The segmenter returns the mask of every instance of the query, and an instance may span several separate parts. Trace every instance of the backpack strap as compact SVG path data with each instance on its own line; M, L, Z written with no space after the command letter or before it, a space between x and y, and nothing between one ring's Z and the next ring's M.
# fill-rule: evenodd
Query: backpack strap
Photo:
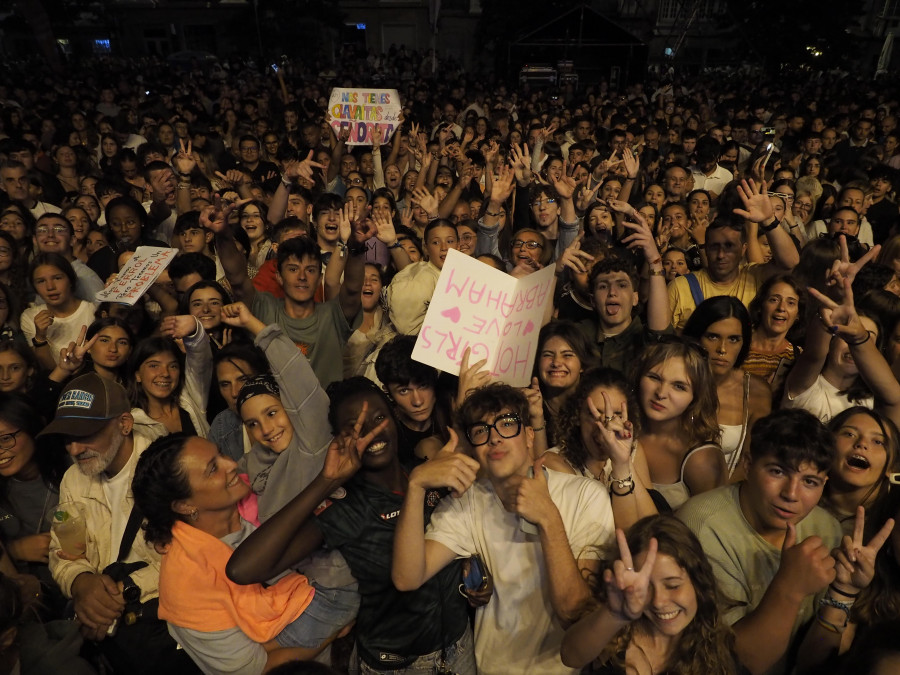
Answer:
M692 272L685 275L685 277L689 285L690 291L696 307L699 306L704 300L704 295L702 291L698 280L695 274Z
M143 515L136 503L132 507L121 541L117 558L117 562L122 562L129 554L133 543L143 520Z

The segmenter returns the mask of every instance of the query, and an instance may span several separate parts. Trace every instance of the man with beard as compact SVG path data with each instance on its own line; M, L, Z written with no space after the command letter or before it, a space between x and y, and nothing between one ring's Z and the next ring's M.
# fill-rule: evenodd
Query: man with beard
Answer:
M744 204L745 209L734 209L734 215L721 213L706 231L705 247L707 268L672 280L668 290L669 307L672 314L671 322L677 331L681 330L694 309L705 299L722 295L732 295L746 305L754 298L761 283L771 275L780 272L789 272L799 261L799 252L790 237L776 218L764 184L760 186L744 181L738 190ZM742 265L746 247L746 234L745 219L757 223L759 231L767 236L773 256L769 263Z
M160 556L137 532L142 517L134 509L131 482L138 458L154 439L135 432L127 392L119 385L92 372L72 380L60 396L54 420L39 436L59 436L75 464L65 473L60 486L60 502L75 502L80 506L85 522L86 539L84 553L63 550L55 530L51 537L49 566L55 582L74 605L75 617L86 640L94 642L117 671L133 673L195 673L196 668L168 635L166 623L156 618ZM155 653L148 659L150 649Z

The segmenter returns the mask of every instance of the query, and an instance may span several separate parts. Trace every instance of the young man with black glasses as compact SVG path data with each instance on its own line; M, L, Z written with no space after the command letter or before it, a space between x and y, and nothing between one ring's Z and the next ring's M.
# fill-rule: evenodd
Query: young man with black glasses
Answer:
M544 469L541 460L533 460L534 431L531 426L527 400L520 390L501 384L491 384L470 394L459 410L460 423L485 478L475 481L477 467L470 457L449 446L411 473L395 536L392 578L399 591L415 590L454 560L478 555L493 577L494 595L486 605L476 610L475 649L479 673L539 672L568 673L577 671L564 667L558 654L566 625L576 619L591 595L584 571L595 571L600 547L612 537L614 525L609 496L597 481ZM422 513L427 492L436 488L450 488L458 498L441 501L426 530Z

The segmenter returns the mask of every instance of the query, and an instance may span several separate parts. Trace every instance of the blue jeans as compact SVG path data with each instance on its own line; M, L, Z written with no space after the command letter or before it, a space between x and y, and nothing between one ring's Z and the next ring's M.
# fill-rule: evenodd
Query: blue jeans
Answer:
M294 621L286 626L275 638L281 647L295 647L316 648L356 618L360 603L360 599L356 583L338 588L323 587L314 581L310 584L316 589L313 599L301 615Z
M370 666L360 659L358 661L358 674L363 675L382 675L386 673L393 675L434 675L438 673L449 672L458 675L476 675L476 669L473 636L471 630L468 626L461 638L456 642L443 650L439 650L419 657L412 663L404 668L394 670L388 669L380 670ZM351 673L354 666L351 662Z

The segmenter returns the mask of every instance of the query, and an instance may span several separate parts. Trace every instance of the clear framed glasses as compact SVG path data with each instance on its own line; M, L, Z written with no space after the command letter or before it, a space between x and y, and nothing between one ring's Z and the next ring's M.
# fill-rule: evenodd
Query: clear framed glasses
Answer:
M60 225L52 226L48 226L42 225L35 228L36 235L47 235L51 233L51 232L58 235L61 235L69 232L69 227Z
M521 431L522 426L522 422L519 416L515 413L506 413L495 418L493 425L485 422L480 422L469 425L465 430L466 436L472 446L480 446L489 442L490 437L490 433L492 429L502 438L508 439L518 436Z
M531 202L531 207L540 207L542 204L551 205L555 204L557 200L554 198L548 198L541 200L536 200Z

